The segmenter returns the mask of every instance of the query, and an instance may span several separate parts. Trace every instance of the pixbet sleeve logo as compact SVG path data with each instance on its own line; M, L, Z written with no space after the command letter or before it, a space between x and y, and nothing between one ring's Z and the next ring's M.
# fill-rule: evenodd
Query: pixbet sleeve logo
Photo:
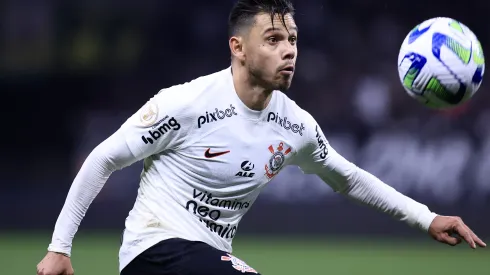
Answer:
M320 131L318 124L315 128L316 134L316 138L320 152L320 157L321 159L325 159L327 157L328 153L328 149L327 144L325 139L322 135Z

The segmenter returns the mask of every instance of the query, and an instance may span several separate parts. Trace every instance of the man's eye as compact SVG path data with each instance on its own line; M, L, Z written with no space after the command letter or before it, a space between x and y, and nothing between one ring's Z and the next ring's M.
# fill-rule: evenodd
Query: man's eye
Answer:
M268 41L272 43L276 43L277 41L276 37L270 37L269 36Z

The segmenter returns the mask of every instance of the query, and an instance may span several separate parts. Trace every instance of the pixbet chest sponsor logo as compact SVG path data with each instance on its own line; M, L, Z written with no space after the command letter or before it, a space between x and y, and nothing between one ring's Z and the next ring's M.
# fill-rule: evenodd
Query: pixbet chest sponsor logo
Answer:
M315 128L316 133L316 137L317 141L320 151L320 157L321 159L325 159L328 154L328 149L326 141L320 132L318 125Z
M218 120L222 120L228 117L233 117L231 116L237 115L235 108L231 103L230 107L223 110L221 110L217 108L212 112L206 112L205 115L198 117L198 128L202 128L202 125L218 121Z
M297 133L301 136L303 136L303 131L305 128L303 124L304 123L299 124L295 124L290 121L289 121L287 117L280 117L278 113L270 112L269 111L267 118L267 122L274 122L282 127L286 130L289 130L293 132L293 133Z
M167 117L160 121L160 123L153 127L151 128L153 129L148 131L149 137L144 135L140 137L142 138L142 139L145 144L152 144L162 137L169 133L170 131L174 131L178 130L182 127L181 126L177 120L173 117L171 118L166 122L165 121Z

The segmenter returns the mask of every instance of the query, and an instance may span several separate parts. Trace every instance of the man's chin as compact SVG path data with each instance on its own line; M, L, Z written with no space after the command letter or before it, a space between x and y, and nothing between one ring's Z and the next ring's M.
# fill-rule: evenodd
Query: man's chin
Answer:
M280 83L277 86L276 90L278 90L282 92L287 92L289 89L291 85L291 81L287 80L288 81L284 81Z

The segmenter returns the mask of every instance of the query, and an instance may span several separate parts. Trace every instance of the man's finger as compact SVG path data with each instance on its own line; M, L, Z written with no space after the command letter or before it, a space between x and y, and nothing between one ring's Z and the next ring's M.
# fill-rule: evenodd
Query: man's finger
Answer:
M466 224L465 226L470 233L472 237L472 238L477 245L481 247L486 247L486 244L471 230Z
M478 246L482 247L486 247L486 243L481 240L480 238L475 235L475 241Z
M458 237L454 237L449 235L447 235L441 240L444 242L452 246L458 245L458 244L462 242L462 239Z
M455 229L456 233L460 235L469 245L471 248L475 249L476 247L475 242L470 232L470 231L467 230L463 224L460 224L455 227Z

